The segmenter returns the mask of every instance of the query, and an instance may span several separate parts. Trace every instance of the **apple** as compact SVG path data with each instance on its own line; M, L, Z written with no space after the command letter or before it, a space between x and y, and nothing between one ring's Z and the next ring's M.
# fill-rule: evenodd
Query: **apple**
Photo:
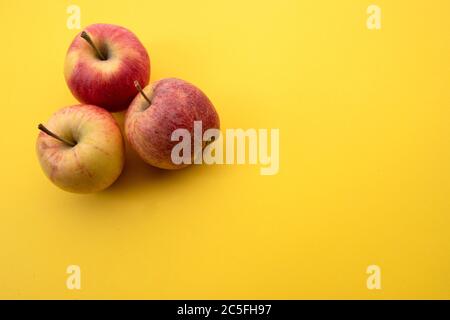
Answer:
M220 129L219 117L212 103L202 91L193 85L183 80L174 78L167 78L158 81L142 89L138 81L134 84L141 94L136 96L129 107L125 119L125 135L130 144L143 160L149 164L164 169L178 169L188 166L184 163L176 164L171 159L172 148L178 143L170 138L176 129L185 129L189 131L191 137L194 137L194 121L201 121L203 133L209 129ZM203 142L202 148L207 142Z
M66 56L64 70L65 79L73 95L82 103L96 105L104 108L109 111L114 112L126 109L136 94L133 80L137 80L142 84L147 85L150 77L150 60L147 51L135 35L124 27L108 24L94 24L89 26L76 36L69 48Z
M66 191L78 193L88 193L100 191L111 185L121 174L124 164L124 145L122 136L118 125L111 114L104 109L93 105L76 105L63 108L55 113L44 127L41 123L38 127L41 131L38 136L36 146L37 155L41 166L47 177L56 185Z

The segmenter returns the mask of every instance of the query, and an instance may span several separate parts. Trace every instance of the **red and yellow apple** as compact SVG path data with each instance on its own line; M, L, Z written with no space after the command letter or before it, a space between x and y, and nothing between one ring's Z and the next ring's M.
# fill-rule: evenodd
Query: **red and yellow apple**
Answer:
M186 129L194 141L194 122L201 121L202 127L202 134L209 129L220 129L219 117L212 103L202 91L188 82L174 78L166 78L158 81L142 89L137 81L135 85L140 92L132 102L126 114L125 121L125 135L130 144L143 160L149 164L164 169L179 169L189 165L184 163L176 164L172 161L171 154L173 147L178 143L171 139L173 132L178 129Z
M122 27L109 24L94 24L89 26L76 36L68 50L65 61L64 73L66 81L72 93L81 103L97 105L109 111L114 112L126 109L137 93L134 84L135 79L144 85L148 84L150 76L150 61L148 53L137 37L130 31Z
M39 124L40 132L37 139L36 148L38 159L45 174L54 184L64 190L77 193L88 193L100 191L108 187L119 177L124 165L124 148L123 139L118 125L112 115L102 108L91 105L77 105L64 108L56 112L45 125Z

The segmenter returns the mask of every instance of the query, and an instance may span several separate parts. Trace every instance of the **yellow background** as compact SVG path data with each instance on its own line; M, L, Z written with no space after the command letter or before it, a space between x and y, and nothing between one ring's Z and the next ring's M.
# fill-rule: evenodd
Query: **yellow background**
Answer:
M450 85L449 1L358 1L285 1L184 1L0 1L1 44L0 57L2 121L1 125L0 250L0 298L450 298ZM42 173L35 154L36 124L46 121L56 109L76 103L63 79L63 64L67 48L77 31L66 28L66 7L73 3L81 7L81 27L97 22L120 24L134 31L148 49L152 62L152 81L171 76L183 78L205 90L220 114L222 128L280 128L280 172L276 176L260 176L258 166L196 166L177 172L159 171L144 164L130 151L124 173L111 188L96 195L79 195L63 192L52 185ZM374 263L382 267L382 290L373 291L366 289L366 267ZM66 289L66 267L72 263L81 266L82 290L73 291ZM367 7L374 2L382 8L382 30L376 31L366 29Z

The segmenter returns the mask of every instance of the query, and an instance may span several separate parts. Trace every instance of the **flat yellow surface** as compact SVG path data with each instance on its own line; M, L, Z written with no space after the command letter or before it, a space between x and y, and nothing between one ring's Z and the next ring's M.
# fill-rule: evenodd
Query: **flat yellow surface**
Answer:
M0 1L1 48L0 53L1 126L0 225L0 298L377 298L450 298L450 25L448 0L418 1L357 0L201 1ZM223 128L280 128L280 172L276 176L260 176L260 165L196 166L173 173L150 168L129 151L125 172L110 189L95 195L74 195L57 189L42 173L35 154L36 124L46 121L58 108L76 103L63 79L63 64L67 48L77 31L66 28L67 8L71 3L81 7L81 27L97 22L120 24L134 31L148 49L152 62L152 81L171 76L187 79L207 93L219 112ZM366 8L373 2L382 9L382 30L368 30ZM373 264L381 267L382 290L366 289L366 267ZM81 290L66 289L66 267L73 264L81 267Z

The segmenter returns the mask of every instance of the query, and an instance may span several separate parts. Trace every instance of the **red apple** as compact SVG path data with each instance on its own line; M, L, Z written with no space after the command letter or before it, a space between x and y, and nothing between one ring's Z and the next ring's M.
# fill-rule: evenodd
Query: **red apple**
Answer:
M99 191L108 187L117 179L121 172L124 164L124 150L123 139L119 127L111 114L102 108L91 105L78 105L64 108L55 113L45 125L39 124L40 133L37 139L36 148L39 161L44 172L53 183L64 190L79 193L87 193Z
M195 86L183 80L172 78L166 78L158 81L142 89L136 82L137 87L141 94L136 96L128 109L125 120L125 133L130 144L143 160L154 166L165 169L178 169L189 165L184 163L176 164L172 161L171 154L173 148L178 142L171 139L173 132L178 129L186 129L192 138L192 147L194 143L194 121L201 121L202 129L200 134L209 129L220 129L219 117L213 105L205 94ZM202 142L201 149L206 143Z
M137 93L133 82L137 80L147 86L150 76L150 60L146 50L136 36L128 30L119 26L108 24L94 24L89 26L82 32L76 36L69 48L66 56L64 73L66 81L73 95L82 103L96 105L104 108L109 111L113 112L126 109Z

